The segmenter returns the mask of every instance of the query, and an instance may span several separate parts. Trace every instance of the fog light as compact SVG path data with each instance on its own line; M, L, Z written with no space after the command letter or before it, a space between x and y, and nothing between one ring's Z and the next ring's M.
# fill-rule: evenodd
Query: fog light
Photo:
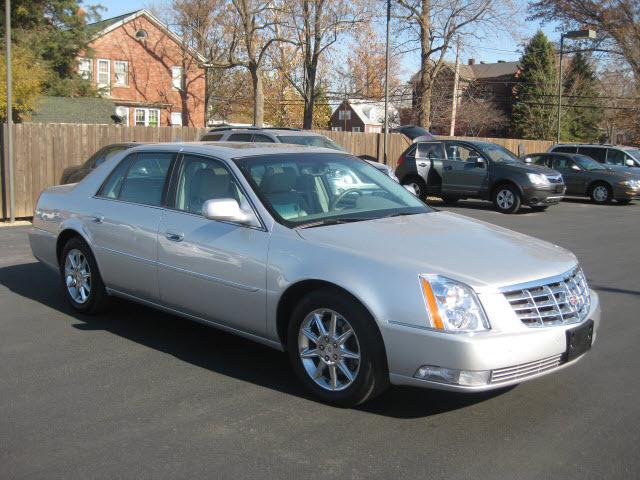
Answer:
M491 371L471 371L452 369L434 366L423 366L418 369L414 375L415 378L441 383L465 386L481 386L489 383L490 375Z

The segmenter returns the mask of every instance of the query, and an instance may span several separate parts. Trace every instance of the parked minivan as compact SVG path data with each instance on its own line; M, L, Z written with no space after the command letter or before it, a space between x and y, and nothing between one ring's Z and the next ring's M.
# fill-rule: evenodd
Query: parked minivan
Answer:
M629 168L640 168L640 149L636 147L625 146L621 145L597 144L558 144L551 147L547 152L567 153L587 155L600 163L605 164L610 170L625 170Z
M504 147L490 142L451 140L435 140L414 143L399 157L395 174L401 183L412 188L418 197L424 200L428 195L437 196L450 203L464 198L476 198L492 201L499 212L506 213L516 213L523 204L538 210L544 210L550 205L559 203L564 195L565 187L561 174L551 169L536 165L528 165Z

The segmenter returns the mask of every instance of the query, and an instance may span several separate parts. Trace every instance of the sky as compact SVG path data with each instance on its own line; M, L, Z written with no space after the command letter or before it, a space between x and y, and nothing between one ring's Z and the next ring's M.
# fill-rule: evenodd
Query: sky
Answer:
M466 46L461 54L461 61L466 63L469 58L474 58L477 62L484 61L490 63L500 60L511 61L517 60L521 54L523 41L532 36L540 27L553 42L560 38L555 25L545 25L541 26L538 22L526 21L526 16L524 12L514 19L511 28L517 32L518 39L503 31L485 33L482 41L475 42L475 46ZM97 3L107 8L102 13L102 18L108 18L147 7L154 4L160 6L163 0L106 0L84 1L88 4ZM416 55L405 55L404 61L403 76L409 76L418 69L419 61ZM454 60L455 53L452 52L450 60Z

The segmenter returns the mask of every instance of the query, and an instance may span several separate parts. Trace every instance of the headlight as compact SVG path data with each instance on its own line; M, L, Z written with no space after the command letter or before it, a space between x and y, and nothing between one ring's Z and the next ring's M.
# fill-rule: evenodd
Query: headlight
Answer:
M550 183L546 175L542 174L531 173L527 173L530 182L535 185L549 185Z
M619 183L623 184L622 185L634 188L636 188L640 187L640 180L626 180Z
M474 332L488 330L490 326L475 292L467 285L439 275L420 275L420 282L425 300L431 328L451 333Z

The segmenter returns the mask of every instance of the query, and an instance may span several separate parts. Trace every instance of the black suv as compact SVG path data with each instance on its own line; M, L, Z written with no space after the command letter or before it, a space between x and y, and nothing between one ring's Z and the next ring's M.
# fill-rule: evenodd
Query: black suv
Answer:
M564 196L565 187L561 174L551 169L541 166L527 164L502 146L490 142L450 140L436 140L414 143L401 155L397 162L396 175L402 184L412 186L418 196L423 200L428 195L439 196L446 202L453 202L466 198L475 198L493 201L497 210L504 213L516 213L522 205L527 205L537 210L544 210L550 205L559 203Z

